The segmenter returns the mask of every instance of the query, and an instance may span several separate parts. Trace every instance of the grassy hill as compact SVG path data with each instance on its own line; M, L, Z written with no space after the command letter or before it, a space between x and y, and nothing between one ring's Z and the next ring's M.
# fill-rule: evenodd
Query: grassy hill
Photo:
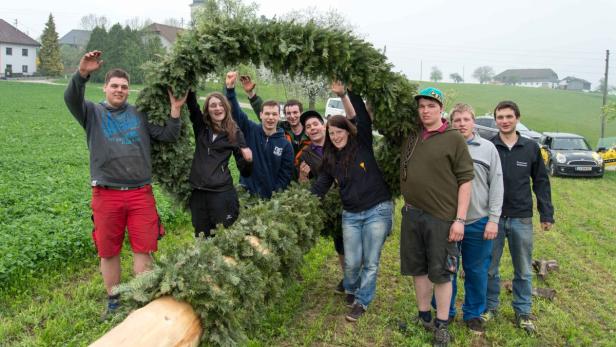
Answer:
M434 86L441 89L449 100L447 109L449 110L455 103L460 102L468 103L475 108L477 115L491 113L498 102L504 100L514 100L520 108L521 114L521 121L531 129L541 132L550 131L571 132L584 136L592 147L595 147L600 136L600 123L602 99L601 94L539 88L491 85L469 84L437 83L421 82L420 87ZM607 122L606 136L616 136L616 121Z

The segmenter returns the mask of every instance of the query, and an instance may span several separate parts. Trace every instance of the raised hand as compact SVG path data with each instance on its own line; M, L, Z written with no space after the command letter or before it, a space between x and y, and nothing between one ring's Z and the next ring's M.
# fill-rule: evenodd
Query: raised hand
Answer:
M174 96L172 89L168 88L168 92L171 108L171 116L175 118L179 117L181 113L181 109L185 102L187 98L188 92L185 93L183 97L179 98L179 99Z
M238 75L237 71L229 71L228 73L227 71L225 82L227 88L230 89L235 87L235 83Z
M91 51L84 54L80 61L79 66L79 72L81 76L85 78L93 72L99 69L103 63L103 60L100 59L102 52L97 50Z
M333 93L340 97L344 96L345 92L345 88L344 84L340 81L338 80L336 80L332 82L331 89Z
M244 90L247 94L251 96L254 95L254 88L256 87L256 83L252 81L250 76L248 75L243 75L241 76L240 77L240 81Z

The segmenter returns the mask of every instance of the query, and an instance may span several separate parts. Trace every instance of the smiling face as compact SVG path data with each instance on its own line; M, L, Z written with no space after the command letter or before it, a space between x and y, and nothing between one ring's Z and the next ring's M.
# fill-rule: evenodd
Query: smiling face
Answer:
M334 146L339 150L343 149L346 145L348 141L349 136L349 132L347 130L333 126L328 126L327 130L328 132L329 137Z
M418 99L418 111L420 119L424 127L429 130L433 130L441 125L441 117L442 107L436 100L428 98L423 97Z
M500 132L506 135L515 133L517 124L519 119L517 118L513 109L509 108L503 108L495 111L495 117L496 125Z
M224 119L226 115L226 111L223 100L214 96L210 98L206 107L206 110L212 122L216 124L220 124Z
M452 124L453 128L457 129L467 140L473 137L473 132L475 124L475 121L473 116L470 112L466 111L458 111L453 114L451 118L452 120Z
M312 118L308 118L305 122L305 131L310 140L314 143L322 145L325 138L325 126L318 118L314 117Z
M279 107L271 105L264 105L260 114L260 118L262 122L262 126L264 131L269 134L276 132L278 122L280 118Z
M293 127L297 126L300 122L300 117L301 113L300 109L298 105L291 105L289 106L285 106L285 111L286 121Z
M127 79L119 77L111 77L107 83L103 86L103 90L105 94L106 100L108 104L115 108L122 106L126 101L128 97L129 93L129 83Z

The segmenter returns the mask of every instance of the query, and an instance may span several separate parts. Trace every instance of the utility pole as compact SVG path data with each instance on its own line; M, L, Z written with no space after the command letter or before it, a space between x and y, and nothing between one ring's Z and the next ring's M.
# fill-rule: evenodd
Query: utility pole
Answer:
M604 85L603 88L603 100L602 105L604 108L607 102L608 80L609 55L609 50L606 50L605 67ZM601 138L603 138L604 137L606 121L606 114L605 110L602 109L601 126Z
M422 81L422 75L423 71L422 64L423 63L421 59L420 62L420 77L419 81Z
M463 67L462 72L463 70L462 78L462 82L465 83L465 67L463 64Z

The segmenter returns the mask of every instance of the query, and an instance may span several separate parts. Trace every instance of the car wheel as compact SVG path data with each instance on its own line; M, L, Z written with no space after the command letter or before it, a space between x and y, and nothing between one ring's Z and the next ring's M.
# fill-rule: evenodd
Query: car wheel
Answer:
M555 166L553 162L550 162L549 165L549 175L553 177L559 176L558 175Z

